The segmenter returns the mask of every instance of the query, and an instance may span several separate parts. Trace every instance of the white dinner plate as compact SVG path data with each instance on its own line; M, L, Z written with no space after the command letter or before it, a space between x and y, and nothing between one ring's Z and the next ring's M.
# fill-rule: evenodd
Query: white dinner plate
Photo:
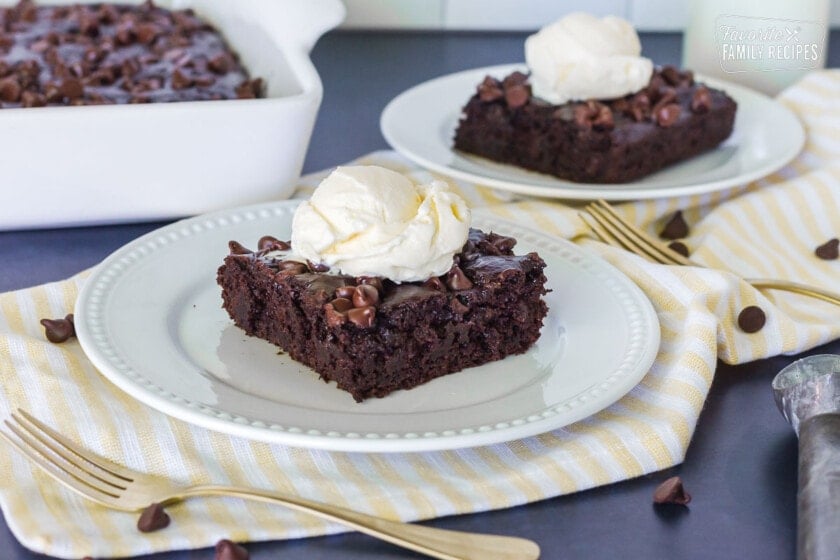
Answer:
M487 67L460 72L431 80L409 89L392 100L382 113L380 125L386 141L398 152L422 166L454 178L527 195L565 199L605 199L612 200L645 199L700 194L748 183L778 170L799 153L805 141L804 129L794 114L782 104L762 94L738 85L704 77L697 78L713 87L725 90L738 104L733 134L717 148L633 182L622 184L589 184L572 182L458 152L453 149L454 133L463 107L486 75L502 78L514 70L527 70L522 64Z
M651 304L636 285L611 265L566 241L477 212L473 225L518 238L517 253L537 250L547 263L549 312L539 341L527 353L439 378L414 389L357 404L349 394L321 381L314 371L291 360L266 341L246 336L223 311L215 273L228 251L229 239L253 247L263 234L288 239L295 201L283 201L220 212L181 221L147 234L116 251L95 269L80 293L75 309L76 332L84 351L101 373L131 396L167 414L207 428L264 441L329 450L383 452L435 450L492 444L550 431L597 412L623 396L647 373L659 347L659 324Z

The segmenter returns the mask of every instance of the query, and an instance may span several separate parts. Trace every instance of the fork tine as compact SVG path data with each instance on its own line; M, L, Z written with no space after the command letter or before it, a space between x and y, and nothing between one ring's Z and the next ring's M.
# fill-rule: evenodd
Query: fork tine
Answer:
M600 222L593 218L591 214L582 212L577 213L581 219L586 225L602 242L606 244L624 248L624 245L607 231L601 227Z
M629 251L659 263L670 264L669 262L663 262L662 256L658 252L652 251L647 245L640 243L625 231L625 229L616 225L614 221L610 219L602 213L600 209L591 204L586 207L586 209L592 219L611 237L616 240L618 245Z
M633 235L639 244L643 244L650 248L650 252L655 252L662 257L656 260L665 264L673 264L690 266L694 264L690 260L676 252L668 248L658 240L653 238L617 213L613 207L604 200L600 199L595 202L595 207L601 209L604 214L610 217L616 222L620 224L626 229L628 233Z
M111 507L116 507L117 494L112 491L104 490L97 485L90 484L82 478L76 476L54 460L47 451L30 437L22 433L6 420L6 425L20 438L20 442L4 430L0 429L0 437L16 449L38 467L55 480L84 497L100 504Z
M114 481L124 486L121 482L127 483L134 481L136 474L124 467L104 458L85 450L48 426L24 410L18 408L17 411L29 424L33 426L39 431L49 436L52 440L77 457L83 460L93 467L100 471L103 476L111 475L122 480ZM17 419L19 423L23 424L18 417ZM15 413L11 416L16 417ZM30 429L29 432L35 432Z

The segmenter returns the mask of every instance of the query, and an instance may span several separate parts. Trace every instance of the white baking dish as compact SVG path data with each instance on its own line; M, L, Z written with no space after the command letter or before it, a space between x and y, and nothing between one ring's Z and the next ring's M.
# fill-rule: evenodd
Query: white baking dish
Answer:
M339 0L155 0L158 6L173 9L191 8L217 26L253 77L264 77L268 94L266 99L186 102L139 105L28 108L0 110L0 230L109 223L171 218L260 201L288 198L299 175L322 95L322 85L308 53L320 35L342 21L345 9ZM68 4L80 1L53 1L42 4ZM0 0L0 5L13 5L15 0ZM115 3L138 3L142 0L119 0Z

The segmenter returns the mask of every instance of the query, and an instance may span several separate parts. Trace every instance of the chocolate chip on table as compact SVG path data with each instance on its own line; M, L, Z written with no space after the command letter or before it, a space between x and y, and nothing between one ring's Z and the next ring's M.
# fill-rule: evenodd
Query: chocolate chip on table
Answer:
M56 343L62 343L75 336L74 318L73 314L68 314L62 319L49 319L45 318L40 320L40 324L44 326L46 338L51 342Z
M661 483L655 490L653 496L653 502L656 504L668 504L687 505L691 500L691 495L685 491L682 480L679 476L674 476Z
M687 246L683 242L674 240L668 244L668 248L684 257L688 258L690 253Z
M814 252L817 257L824 260L836 260L840 254L838 250L840 247L840 240L837 238L832 238L823 244L817 247Z
M250 556L248 551L242 546L227 539L220 539L215 546L215 560L249 560Z
M143 510L138 520L137 527L140 532L153 532L167 527L170 523L170 517L159 503L152 503Z
M766 322L766 314L760 307L753 305L744 308L739 314L737 319L737 323L740 329L747 333L754 333L762 329Z
M665 225L659 234L661 238L669 240L674 240L686 237L689 232L689 228L682 215L682 211L677 210Z

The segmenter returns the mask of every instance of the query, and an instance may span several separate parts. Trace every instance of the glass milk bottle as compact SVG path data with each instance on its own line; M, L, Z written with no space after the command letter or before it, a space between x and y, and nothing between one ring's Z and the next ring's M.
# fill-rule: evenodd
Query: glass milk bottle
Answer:
M689 18L684 37L683 52L683 67L704 75L742 84L773 96L812 70L822 68L826 65L829 0L689 0Z

